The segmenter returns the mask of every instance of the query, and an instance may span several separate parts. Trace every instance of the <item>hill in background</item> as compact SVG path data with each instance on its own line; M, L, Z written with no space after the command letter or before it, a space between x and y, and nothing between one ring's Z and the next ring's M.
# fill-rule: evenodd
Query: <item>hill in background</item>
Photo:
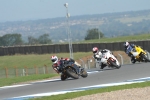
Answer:
M75 16L71 16L69 19L69 23L73 41L85 40L84 39L85 37L88 29L97 28L106 36L104 37L113 37L130 35L137 34L145 33L149 33L150 31L150 10L143 10L141 11L133 11L123 12L113 13L99 14L89 15ZM27 37L30 36L37 37L45 33L50 35L50 37L54 43L63 42L67 41L68 36L66 31L67 27L66 18L54 18L52 19L46 19L36 20L22 21L10 22L0 23L0 34L1 36L5 34L19 33L22 34L23 39L27 41Z

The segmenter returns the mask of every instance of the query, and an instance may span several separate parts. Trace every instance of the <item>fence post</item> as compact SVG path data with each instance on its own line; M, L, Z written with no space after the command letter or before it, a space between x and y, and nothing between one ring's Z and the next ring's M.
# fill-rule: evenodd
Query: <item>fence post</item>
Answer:
M38 74L38 70L36 66L34 66L35 70L35 74Z
M81 58L80 61L82 62L83 68L87 69L86 68L86 67L84 62Z
M46 74L48 74L48 69L46 65L43 66L45 66Z
M26 66L25 67L25 73L26 77L28 74L28 70Z
M87 60L88 65L88 69L90 69L90 59Z
M15 74L17 78L18 75L18 70L16 66L14 67L15 69Z
M121 57L122 66L123 65L123 61L124 63L123 58L121 54L117 54Z
M5 67L5 73L7 79L8 77L8 69L9 68Z

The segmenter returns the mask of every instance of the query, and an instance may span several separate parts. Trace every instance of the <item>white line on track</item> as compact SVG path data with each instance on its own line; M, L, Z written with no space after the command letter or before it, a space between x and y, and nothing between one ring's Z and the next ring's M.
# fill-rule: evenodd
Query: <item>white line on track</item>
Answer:
M31 98L35 98L45 96L49 96L54 95L63 94L71 92L74 92L88 90L93 89L106 87L113 86L123 85L128 84L139 83L147 81L150 81L150 77L144 77L146 78L141 78L137 79L129 80L122 82L113 83L103 84L90 86L84 87L75 88L67 90L55 92L44 93L36 94L29 95L17 97L9 98L11 99L5 99L8 100L22 100Z
M33 82L26 84L16 85L6 86L0 87L0 91L2 89L12 88L24 86L31 85L37 83L51 82L55 81L59 81L61 79L49 79L51 80L46 80ZM100 71L92 71L87 73L90 74L95 73Z

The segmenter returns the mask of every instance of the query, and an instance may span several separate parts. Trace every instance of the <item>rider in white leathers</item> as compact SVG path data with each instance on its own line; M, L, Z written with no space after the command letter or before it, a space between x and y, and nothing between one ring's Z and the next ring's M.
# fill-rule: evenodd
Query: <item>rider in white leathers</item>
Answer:
M102 63L101 62L102 54L108 52L111 54L113 53L109 50L108 49L104 49L100 51L97 47L96 47L95 46L92 50L94 55L92 56L98 61L99 61L101 68L102 69L107 66L108 65L106 65Z

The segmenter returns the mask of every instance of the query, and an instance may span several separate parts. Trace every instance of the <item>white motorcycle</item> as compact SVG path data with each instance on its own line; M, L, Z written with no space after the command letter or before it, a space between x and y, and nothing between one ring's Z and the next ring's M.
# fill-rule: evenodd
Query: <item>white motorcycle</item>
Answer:
M115 56L108 52L102 54L101 63L108 66L109 67L115 68L119 69L121 66L120 62L119 62Z

